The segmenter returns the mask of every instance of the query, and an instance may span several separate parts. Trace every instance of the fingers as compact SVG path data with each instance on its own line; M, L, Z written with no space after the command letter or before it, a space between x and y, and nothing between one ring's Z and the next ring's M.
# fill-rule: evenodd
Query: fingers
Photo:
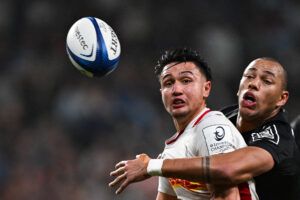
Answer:
M116 170L112 171L111 173L110 171L110 176L117 176L121 174L125 171L125 166L127 162L128 161L122 161L118 163L117 163L115 167Z
M109 187L113 187L119 184L119 188L116 190L116 194L120 194L127 186L133 182L141 181L147 178L143 173L142 175L141 169L144 169L145 165L145 158L149 160L148 156L144 154L140 154L142 155L137 155L135 160L122 161L120 162L115 165L115 170L111 172L110 171L110 176L114 176L116 178L111 182L109 183Z
M127 161L122 161L118 163L117 163L115 167L117 169L126 165Z
M112 171L110 174L110 176L117 176L113 181L109 183L109 187L113 187L118 184L119 184L123 181L124 181L117 190L116 193L116 194L120 194L128 185L129 184L127 180L126 179L125 164L126 166L127 161L122 161L118 163L117 163L115 167L116 170Z
M126 179L126 174L125 173L121 175L114 179L115 180L109 183L109 187L113 187L114 186L120 182L124 179Z
M118 189L117 188L116 194L120 194L129 184L129 181L127 180L125 181L124 181Z
M115 170L110 173L110 176L118 176L124 173L125 171L125 167L121 167Z
M120 175L111 182L109 183L109 187L112 187L122 182L123 180L123 182L116 191L116 194L120 194L129 184L129 182L126 175L128 174L122 172L124 172L124 167L120 167L120 168L110 173L111 176L114 176L115 174L124 173Z

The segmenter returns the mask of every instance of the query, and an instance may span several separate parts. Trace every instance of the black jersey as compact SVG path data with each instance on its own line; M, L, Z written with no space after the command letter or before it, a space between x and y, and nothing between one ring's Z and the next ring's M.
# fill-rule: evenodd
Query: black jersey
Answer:
M260 199L261 200L290 200L295 199L295 194L297 190L300 190L300 186L296 186L297 180L296 176L297 172L296 156L299 152L294 139L290 125L286 119L284 110L280 110L278 114L264 123L263 125L251 131L243 132L242 135L249 146L254 146L262 148L271 154L275 163L274 167L269 171L261 175L254 178L256 186L256 190ZM224 108L222 111L235 125L238 111L238 105Z

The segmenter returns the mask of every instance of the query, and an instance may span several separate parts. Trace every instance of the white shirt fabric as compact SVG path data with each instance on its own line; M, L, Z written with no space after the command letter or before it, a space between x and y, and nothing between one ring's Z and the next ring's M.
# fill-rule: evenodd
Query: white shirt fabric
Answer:
M207 156L234 151L236 149L247 146L242 136L233 124L219 111L211 111L206 107L201 113L192 120L181 134L178 133L166 141L166 144L163 152L160 156L160 158L181 158L201 156ZM205 183L193 182L185 180L171 178L159 177L158 191L164 193L171 195L183 200L207 200L211 198L211 193L207 188ZM252 200L258 199L253 181L248 182Z

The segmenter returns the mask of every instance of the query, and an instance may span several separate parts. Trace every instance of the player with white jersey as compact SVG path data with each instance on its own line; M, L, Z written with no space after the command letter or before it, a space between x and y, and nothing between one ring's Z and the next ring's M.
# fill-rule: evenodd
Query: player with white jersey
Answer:
M154 71L158 77L161 86L160 90L164 106L166 110L172 117L177 133L166 142L166 146L161 159L151 159L146 155L138 155L136 160L121 161L116 166L116 170L111 172L111 176L116 176L115 180L108 185L113 186L121 184L119 188L116 192L118 194L124 190L129 183L133 182L140 181L154 175L162 176L161 169L163 161L173 158L187 158L204 156L203 163L209 167L209 156L217 154L227 153L246 146L240 134L229 120L228 121L221 112L207 110L206 101L211 91L211 73L210 69L200 56L198 52L185 48L166 52L161 57ZM205 183L191 182L199 178L192 175L180 179L180 174L195 174L195 169L190 169L180 172L176 179L171 178L175 176L165 176L166 178L160 178L156 200L195 199L208 199L213 198L217 200L221 199L232 200L248 200L255 199L255 194L254 185L250 184L252 193L249 192L249 187L247 183L240 187L226 183L216 184L210 183L210 177L205 177L206 182L211 184L207 187ZM175 165L179 171L185 166ZM134 177L137 174L141 174L141 176Z
M207 107L201 111L201 113L192 120L182 132L177 133L172 137L166 141L165 149L159 158L165 159L168 158L181 158L201 156L207 156L234 151L236 149L241 148L246 146L244 139L234 125L219 111L211 111ZM205 183L191 181L174 178L159 177L159 184L158 191L164 193L175 196L179 199L204 200L211 199L212 194ZM258 199L253 181L250 181L246 184L244 184L239 187L241 197L241 199L247 199L251 200Z

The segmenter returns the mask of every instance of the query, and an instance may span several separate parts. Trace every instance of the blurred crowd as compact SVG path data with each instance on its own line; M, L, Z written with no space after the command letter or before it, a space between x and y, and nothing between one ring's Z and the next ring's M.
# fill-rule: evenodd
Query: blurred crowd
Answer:
M188 0L184 1L108 0L73 1L45 0L0 0L0 62L1 66L0 81L0 200L66 200L155 199L157 178L130 186L127 192L115 197L114 191L107 186L110 180L109 173L119 160L134 158L137 153L146 152L154 158L163 150L164 141L174 133L173 125L161 102L158 82L154 74L154 66L159 56L165 49L183 46L188 46L199 50L212 68L214 78L212 94L209 99L209 107L216 109L236 102L236 93L243 68L254 58L266 56L278 59L288 69L290 98L287 108L291 121L300 111L300 93L299 86L300 66L300 2L295 0L289 1L279 0L255 1L204 1ZM121 60L117 69L107 77L89 79L82 75L70 64L65 49L65 41L68 30L75 21L84 16L94 16L104 20L114 28L122 45Z

